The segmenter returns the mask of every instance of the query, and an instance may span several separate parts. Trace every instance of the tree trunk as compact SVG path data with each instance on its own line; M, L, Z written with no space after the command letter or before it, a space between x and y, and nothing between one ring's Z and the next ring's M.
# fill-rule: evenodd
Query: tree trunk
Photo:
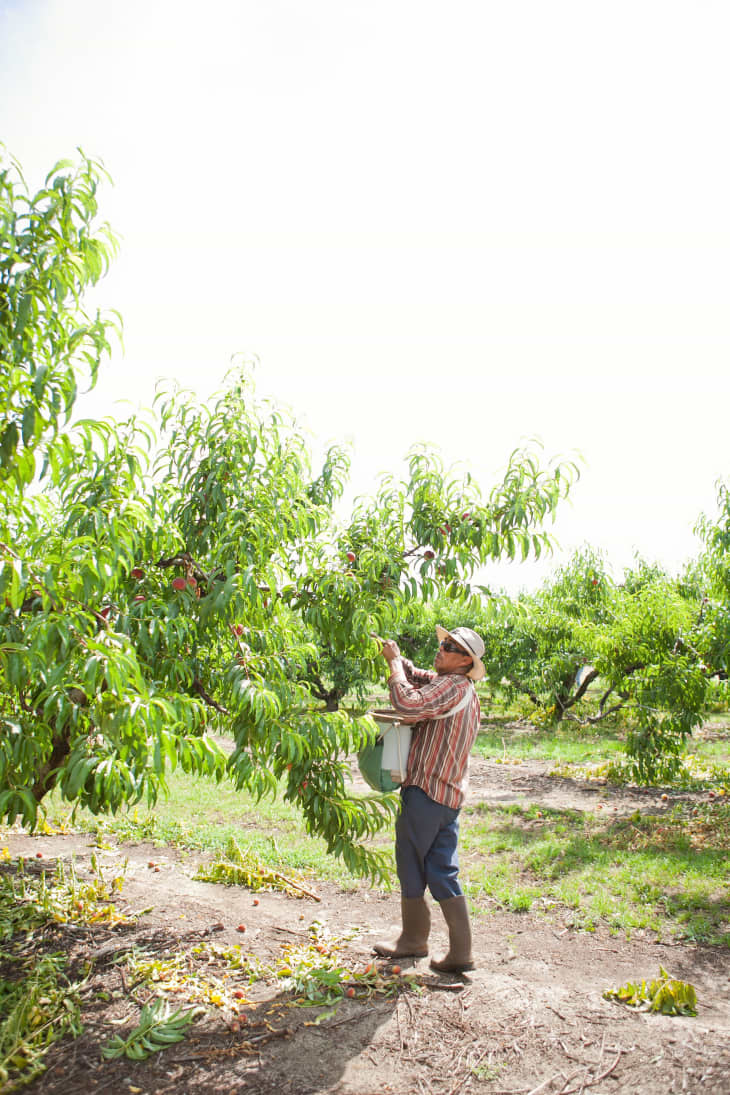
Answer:
M53 743L50 755L44 763L40 766L33 784L29 789L37 802L41 801L45 795L55 787L57 782L57 770L70 753L70 735L68 725L63 725L59 731L54 727ZM71 688L68 693L71 700L80 706L88 706L88 699L84 692L76 688Z

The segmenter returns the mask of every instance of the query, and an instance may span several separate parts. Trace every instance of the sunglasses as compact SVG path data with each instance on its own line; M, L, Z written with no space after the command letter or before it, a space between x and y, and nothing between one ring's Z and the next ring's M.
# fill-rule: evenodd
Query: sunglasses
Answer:
M448 653L456 653L471 657L471 655L463 648L447 640L445 640L440 642L440 648Z

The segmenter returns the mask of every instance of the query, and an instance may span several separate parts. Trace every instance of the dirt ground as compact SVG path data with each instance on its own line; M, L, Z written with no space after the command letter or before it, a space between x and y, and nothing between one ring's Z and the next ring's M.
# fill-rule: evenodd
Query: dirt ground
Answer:
M318 901L268 891L254 896L249 891L194 881L198 859L142 843L100 853L89 835L35 836L12 831L1 838L12 856L26 855L34 870L74 856L79 874L89 869L92 852L111 863L127 857L126 879L118 904L135 911L152 906L132 927L93 928L58 925L49 928L44 944L70 953L72 966L92 960L95 991L83 999L84 1034L53 1046L45 1074L24 1090L51 1095L202 1093L275 1093L279 1095L457 1095L516 1095L730 1093L730 953L724 949L613 937L606 931L581 933L557 919L479 909L473 919L476 970L462 977L441 977L429 970L428 959L401 962L404 974L416 970L421 990L368 999L345 999L317 1025L317 1010L291 1006L291 994L282 993L276 982L246 987L246 1023L231 1031L232 1012L215 1008L191 1028L185 1040L142 1062L101 1060L100 1045L136 1024L144 989L131 987L115 957L137 944L164 958L208 939L225 948L237 943L268 964L281 958L284 944L308 938L308 924L323 920L337 937L356 925L361 931L342 946L342 962L363 970L372 957L371 942L398 919L399 898L361 884L353 892L317 883ZM682 794L663 802L657 792L614 792L598 784L548 777L546 764L501 765L474 758L470 801L531 802L589 810L665 810ZM666 1017L635 1011L602 998L603 991L632 979L657 976L660 964L697 989L698 1015L694 1018ZM434 909L434 951L446 945L445 927ZM393 973L387 961L378 960L382 972Z

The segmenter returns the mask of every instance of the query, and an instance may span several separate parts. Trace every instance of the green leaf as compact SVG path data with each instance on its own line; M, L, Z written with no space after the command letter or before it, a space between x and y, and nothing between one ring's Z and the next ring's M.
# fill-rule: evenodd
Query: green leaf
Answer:
M39 418L37 410L32 404L28 404L25 408L22 420L22 436L23 444L27 446L33 441L34 437L39 432Z
M24 331L30 315L33 298L29 293L25 293L20 299L20 303L17 310L17 314L14 332L15 338L20 338Z
M167 1002L162 998L157 998L151 1003L145 1004L142 1009L138 1026L132 1030L125 1040L118 1034L102 1047L102 1055L108 1061L124 1056L132 1060L142 1060L183 1040L189 1026L200 1012L199 1008L171 1011Z
M14 421L10 421L5 427L0 437L0 463L6 468L11 462L15 454L17 447L19 435L17 426Z

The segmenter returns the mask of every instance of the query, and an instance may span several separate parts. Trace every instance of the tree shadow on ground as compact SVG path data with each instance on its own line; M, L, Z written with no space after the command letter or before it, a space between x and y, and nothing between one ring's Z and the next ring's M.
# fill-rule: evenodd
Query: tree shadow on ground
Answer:
M94 1091L110 1095L137 1090L162 1095L203 1095L240 1090L299 1095L331 1088L342 1078L350 1062L366 1050L381 1027L389 1022L397 1002L393 999L343 1000L334 1015L317 1025L317 1018L331 1008L301 1009L292 1006L291 994L279 993L266 1002L265 1010L234 1032L222 1016L209 1016L191 1028L185 1040L140 1062L125 1058L109 1061L101 1059L101 1047L120 1027L110 1027L102 1006L85 1011L86 1032L73 1042L67 1039L57 1044L49 1055L47 1072L25 1089L30 1095L88 1095Z
M151 927L136 921L107 928L100 924L48 921L29 932L11 936L4 946L10 948L4 976L16 977L46 954L67 954L66 983L77 986L83 1030L78 1037L67 1035L51 1045L44 1059L45 1070L23 1089L31 1095L81 1095L138 1092L153 1095L249 1091L303 1094L335 1086L353 1061L367 1049L381 1026L389 1024L400 995L411 992L407 979L388 975L382 964L372 976L355 974L359 967L374 964L339 943L337 965L351 971L350 989L336 974L328 1003L307 1006L303 991L287 989L271 975L276 966L277 943L264 931L259 956L217 943L223 925L211 925L209 916L204 924L181 933L173 922ZM184 1039L140 1061L124 1056L106 1060L101 1052L116 1034L127 1039L138 1024L142 1006L164 996L171 1010L199 1007L201 1014L186 1030ZM53 861L45 858L44 865L29 863L25 868L29 878L53 867ZM143 973L126 959L141 956L149 967ZM307 933L291 931L292 937Z

